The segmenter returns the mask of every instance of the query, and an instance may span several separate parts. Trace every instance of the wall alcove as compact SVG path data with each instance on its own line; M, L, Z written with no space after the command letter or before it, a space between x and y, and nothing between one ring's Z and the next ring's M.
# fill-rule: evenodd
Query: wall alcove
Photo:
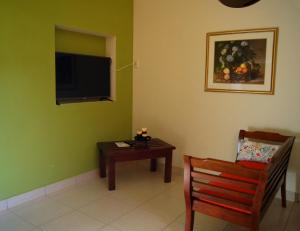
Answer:
M79 54L86 55L90 55L103 56L110 57L112 61L110 69L110 100L115 101L116 99L116 36L93 32L81 29L68 27L60 25L55 25L55 52L62 52Z

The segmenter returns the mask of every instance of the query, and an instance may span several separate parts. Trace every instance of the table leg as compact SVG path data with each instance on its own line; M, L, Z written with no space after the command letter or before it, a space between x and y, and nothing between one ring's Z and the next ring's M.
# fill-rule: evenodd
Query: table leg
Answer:
M151 159L150 162L150 170L151 172L155 172L157 169L157 159L155 158L156 159Z
M108 168L108 186L109 190L115 190L115 161L113 159L109 159Z
M100 153L99 163L100 167L100 176L101 178L106 177L106 161L103 153L100 149L99 153Z
M165 161L165 169L164 182L171 182L172 168L172 151L170 151L166 154Z

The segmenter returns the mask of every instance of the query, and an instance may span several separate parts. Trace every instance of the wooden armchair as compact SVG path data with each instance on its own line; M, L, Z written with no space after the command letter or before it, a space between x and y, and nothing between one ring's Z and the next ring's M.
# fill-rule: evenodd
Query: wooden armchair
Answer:
M186 218L185 231L192 231L194 222L194 213L195 211L219 218L248 228L253 231L258 231L260 222L272 201L277 191L281 186L282 206L286 208L286 173L291 152L295 137L291 136L284 136L276 133L262 132L253 132L241 130L239 136L240 140L247 139L264 140L262 141L281 143L280 147L273 157L270 163L256 166L251 165L243 165L237 161L231 162L213 159L204 159L196 158L186 155L184 157L184 190L186 206Z

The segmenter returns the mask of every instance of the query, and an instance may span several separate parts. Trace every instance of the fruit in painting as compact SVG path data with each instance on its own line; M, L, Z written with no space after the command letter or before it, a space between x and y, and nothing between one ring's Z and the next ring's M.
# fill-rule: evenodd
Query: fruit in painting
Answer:
M223 71L224 74L229 74L230 72L229 68L224 68Z
M230 79L230 75L229 74L225 74L224 76L224 80L229 80Z

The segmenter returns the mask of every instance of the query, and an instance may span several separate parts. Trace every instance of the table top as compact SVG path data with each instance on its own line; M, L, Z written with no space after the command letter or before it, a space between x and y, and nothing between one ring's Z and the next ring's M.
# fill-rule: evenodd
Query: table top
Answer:
M97 144L98 148L104 152L112 152L110 151L117 152L121 151L124 152L131 152L140 151L145 150L143 151L149 150L147 151L155 150L174 149L175 149L175 146L169 144L162 140L157 138L154 138L149 141L145 142L139 141L130 140L102 142L98 142ZM130 145L129 147L119 147L114 143L116 142L124 142Z

